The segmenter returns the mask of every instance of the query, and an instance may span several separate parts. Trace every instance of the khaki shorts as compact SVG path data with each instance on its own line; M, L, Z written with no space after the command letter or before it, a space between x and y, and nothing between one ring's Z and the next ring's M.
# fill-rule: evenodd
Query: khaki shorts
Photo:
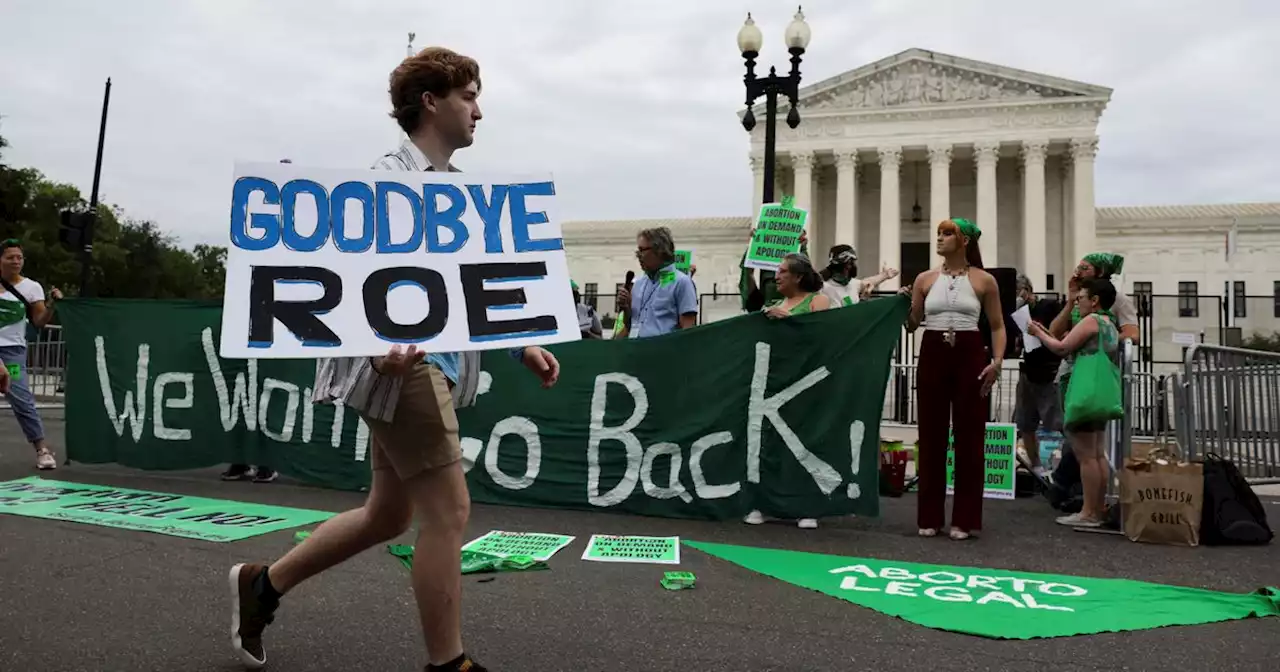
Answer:
M453 405L450 382L437 367L421 363L405 376L394 418L391 423L365 418L371 430L371 470L392 469L400 480L407 480L426 471L447 466L461 459L458 423Z

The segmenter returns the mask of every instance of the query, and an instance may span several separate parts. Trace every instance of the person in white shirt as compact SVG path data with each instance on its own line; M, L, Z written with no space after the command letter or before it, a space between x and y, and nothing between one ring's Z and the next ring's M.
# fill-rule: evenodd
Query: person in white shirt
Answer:
M51 288L47 300L43 287L36 281L22 276L25 259L21 243L16 239L9 239L0 244L0 357L4 366L0 368L0 392L5 395L26 439L35 447L37 467L42 470L56 469L56 459L47 444L41 419L28 381L26 336L28 323L38 328L46 326L53 318L55 302L63 296L56 287Z
M826 268L821 273L824 283L821 293L830 300L832 307L840 307L852 305L869 296L882 283L897 276L899 270L884 266L879 274L861 279L857 278L857 253L851 245L842 244L831 247Z

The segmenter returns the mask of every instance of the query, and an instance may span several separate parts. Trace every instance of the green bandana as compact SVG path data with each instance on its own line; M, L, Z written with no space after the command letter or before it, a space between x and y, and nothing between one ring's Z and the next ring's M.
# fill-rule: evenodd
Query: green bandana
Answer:
M1108 278L1122 273L1124 261L1124 257L1118 254L1099 252L1086 255L1083 260L1091 265L1096 269L1098 277L1104 278Z
M672 270L662 270L659 275L659 286L665 286L674 283L676 280L676 272Z
M969 220L964 218L952 218L952 222L956 224L962 234L971 240L977 241L981 235L981 230L976 224Z

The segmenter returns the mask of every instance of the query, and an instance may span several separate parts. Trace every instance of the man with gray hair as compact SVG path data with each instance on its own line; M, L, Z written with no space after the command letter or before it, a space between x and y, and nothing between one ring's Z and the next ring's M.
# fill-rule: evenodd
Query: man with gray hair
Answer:
M1041 427L1049 431L1061 432L1063 414L1055 379L1061 358L1042 346L1028 352L1024 341L1019 381L1016 392L1015 422L1035 474L1043 480L1047 475L1047 471L1041 463L1037 432ZM1060 303L1053 299L1037 297L1029 277L1019 273L1016 281L1017 309L1027 306L1031 321L1046 324L1045 320L1051 322L1061 309Z
M642 338L670 333L678 329L687 329L696 325L698 310L696 290L690 276L675 268L675 245L670 231L666 226L642 230L638 235L636 256L643 273L631 289L621 288L618 293L619 305L627 307L623 330L614 338Z

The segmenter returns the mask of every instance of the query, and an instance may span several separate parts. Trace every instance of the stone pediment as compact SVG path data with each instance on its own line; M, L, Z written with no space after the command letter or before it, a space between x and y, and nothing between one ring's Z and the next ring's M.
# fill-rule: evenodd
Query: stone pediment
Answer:
M967 106L1029 102L1108 101L1112 89L918 49L912 49L801 89L799 107L803 111L873 111L879 109L942 106Z

